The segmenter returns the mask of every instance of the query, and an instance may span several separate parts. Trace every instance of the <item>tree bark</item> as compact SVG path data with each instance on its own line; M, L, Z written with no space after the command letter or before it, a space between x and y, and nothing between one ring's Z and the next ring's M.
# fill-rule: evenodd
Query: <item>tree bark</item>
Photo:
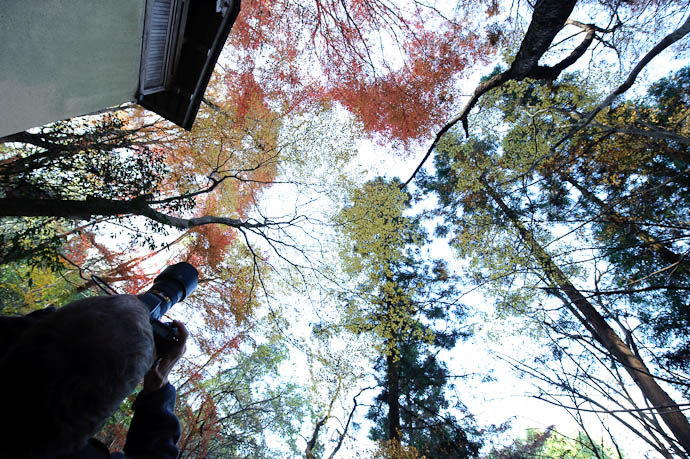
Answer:
M93 215L112 216L137 215L146 217L159 223L181 229L187 229L208 224L219 224L237 228L256 228L270 226L270 223L250 223L234 218L214 216L205 216L193 218L182 218L166 214L157 210L150 206L145 197L141 196L130 200L119 200L91 197L81 200L44 199L24 198L0 198L0 218L13 216L18 217L47 216L80 219L90 219Z
M305 450L305 459L316 459L316 455L314 453L314 449L316 445L318 437L319 432L328 419L328 416L324 416L320 421L318 421L313 432L311 439L307 442L307 446Z
M487 193L494 201L518 231L523 241L531 250L540 266L550 281L563 293L579 312L576 316L581 320L586 328L593 331L594 338L619 362L623 365L643 395L656 409L663 420L678 442L686 452L690 454L690 424L671 397L661 388L646 366L620 338L591 303L576 289L542 246L537 241L531 231L524 226L514 211L503 201L501 197L485 179L481 177L480 181Z
M400 405L399 400L400 396L399 379L400 364L398 360L395 360L395 355L391 354L386 357L387 369L387 393L388 415L388 425L389 429L388 436L389 440L400 440Z
M524 79L537 67L539 59L548 49L554 38L563 27L574 8L577 0L541 0L536 2L530 24L516 56L508 72L512 79Z

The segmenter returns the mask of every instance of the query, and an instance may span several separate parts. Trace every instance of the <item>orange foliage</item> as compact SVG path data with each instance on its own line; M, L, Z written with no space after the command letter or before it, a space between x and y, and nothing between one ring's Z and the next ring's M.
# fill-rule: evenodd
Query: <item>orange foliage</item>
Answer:
M330 95L359 116L366 130L380 134L387 140L396 139L404 142L428 135L446 118L453 101L453 87L463 70L481 59L479 50L475 48L476 37L459 38L458 31L451 29L442 34L437 31L430 32L417 25L419 29L415 43L406 46L408 61L405 67L367 81L360 78L363 72L362 65L353 62L338 71L339 77L329 91Z
M220 439L220 425L218 422L219 414L215 402L210 394L205 389L201 389L196 395L200 406L194 410L188 403L180 402L181 407L177 411L178 416L182 426L182 434L178 444L181 458L190 457L194 458L207 457L211 441L216 438Z
M236 230L218 225L204 225L192 229L190 233L193 237L193 241L188 247L188 262L196 266L202 266L218 271L227 254L226 251L236 238Z
M140 292L153 280L154 274L144 272L142 262L154 256L155 252L139 256L134 256L128 250L118 251L103 243L97 241L94 233L85 229L67 238L63 248L64 256L72 263L82 267L87 267L109 284L116 283L122 283L123 293L135 294Z
M287 111L298 108L303 104L326 100L340 102L362 121L365 129L388 140L408 141L425 137L453 110L451 90L464 70L491 50L461 17L463 8L456 12L456 17L445 17L433 7L407 8L379 0L318 0L314 1L288 0L253 0L243 3L243 9L231 33L228 49L232 69L226 69L226 83L236 90L243 88L277 104ZM484 13L490 17L498 12L495 2L490 2Z

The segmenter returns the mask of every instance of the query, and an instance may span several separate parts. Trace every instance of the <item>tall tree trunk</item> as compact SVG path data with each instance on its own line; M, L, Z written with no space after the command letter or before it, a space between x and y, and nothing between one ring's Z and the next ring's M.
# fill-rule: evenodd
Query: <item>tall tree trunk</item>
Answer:
M394 354L389 354L386 359L387 367L387 393L388 415L388 424L389 428L388 437L391 440L400 440L400 404L399 400L400 396L399 380L400 362L396 359Z
M665 391L661 388L646 366L620 338L591 303L576 289L542 246L535 239L533 233L522 224L517 215L502 199L496 191L484 178L479 178L488 195L492 198L518 231L523 241L533 253L543 271L556 288L562 291L579 313L575 314L585 327L593 333L593 337L624 367L644 396L658 412L660 416L673 434L680 445L690 454L690 424L677 405Z

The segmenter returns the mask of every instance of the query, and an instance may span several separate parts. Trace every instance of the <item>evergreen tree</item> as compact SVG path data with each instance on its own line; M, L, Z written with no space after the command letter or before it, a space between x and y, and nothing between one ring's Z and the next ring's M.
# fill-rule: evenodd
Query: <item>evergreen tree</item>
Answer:
M598 88L576 74L566 75L556 85L548 86L531 80L511 84L485 99L485 107L496 112L509 129L500 142L504 158L522 158L517 172L534 170L533 188L539 191L529 196L531 207L523 209L550 224L579 225L575 232L593 241L591 245L608 264L607 273L599 278L597 294L604 299L612 313L624 318L633 313L642 323L640 330L657 345L670 348L664 355L665 363L687 372L690 347L686 334L690 321L686 298L690 283L690 260L688 256L687 215L690 210L690 127L687 104L690 95L687 80L690 76L690 67L651 85L646 97L629 100L601 113L589 126L559 145L560 139L596 104Z
M684 169L669 163L667 155L658 155L652 135L632 138L626 131L635 125L619 121L624 110L642 114L646 108L642 103L631 110L630 102L599 113L592 125L563 141L563 135L592 106L587 87L571 75L553 88L530 81L508 83L489 107L499 115L489 121L503 125L503 130L464 141L448 135L437 150L435 177L424 177L421 184L439 195L441 206L437 213L445 219L441 234L450 234L459 254L470 259L471 280L483 285L497 298L498 314L519 313L539 319L540 326L556 327L566 338L588 335L590 344L629 375L674 433L671 443L690 451L688 419L676 410L664 409L675 404L646 362L658 362L659 354L649 347L642 353L637 345L640 337L627 320L642 321L642 328L653 326L654 321L645 318L662 319L673 307L673 300L662 306L653 297L664 291L668 300L676 296L674 286L685 290L683 253L687 250L684 233L673 236L673 231L684 228L682 217L687 211L682 195ZM547 300L543 292L554 295L564 304L560 316L540 306ZM682 345L688 340L678 333L675 340L664 339L664 345ZM658 279L660 270L677 272L677 278ZM672 375L680 386L684 386L682 375ZM620 294L635 295L631 301L621 300Z
M349 302L350 324L357 332L373 332L381 340L374 366L376 379L381 389L367 415L375 424L370 433L373 440L395 440L429 457L476 457L480 444L477 429L463 404L451 394L451 373L437 356L440 351L452 349L459 338L466 337L468 333L461 324L466 311L457 301L458 293L453 285L455 280L442 260L426 260L421 249L428 239L418 218L409 216L411 200L409 195L399 190L399 182L379 178L366 184L363 189L354 193L351 205L342 211L341 220L348 223L344 228L350 242L346 265L361 276L354 295Z

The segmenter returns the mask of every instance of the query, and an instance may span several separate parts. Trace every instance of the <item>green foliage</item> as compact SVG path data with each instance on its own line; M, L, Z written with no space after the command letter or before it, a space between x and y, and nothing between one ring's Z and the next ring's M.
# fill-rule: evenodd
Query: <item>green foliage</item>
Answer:
M3 265L0 271L0 315L23 315L35 310L44 308L50 305L61 306L77 299L79 295L74 295L73 283L78 280L76 274L58 273L50 269L31 266L24 262L16 262Z
M119 117L105 116L97 119L64 121L45 126L35 133L18 133L0 149L0 198L35 200L63 200L82 201L88 198L127 200L160 194L162 181L169 172L158 150L141 143L136 131L128 129ZM60 250L67 239L59 234L75 226L72 219L39 217L3 217L0 239L0 264L24 259L32 266L47 267L57 271L61 270ZM169 208L188 209L191 203L188 199L169 203ZM84 220L92 220L92 216L84 216ZM147 230L139 230L138 234L143 235ZM151 239L144 236L150 244Z
M30 266L40 269L46 268L58 272L63 268L60 252L64 241L60 236L60 229L63 223L58 219L43 217L34 218L7 218L0 220L0 264L21 263L26 263Z
M675 123L677 129L686 134L688 125L687 115L690 104L690 67L684 67L671 76L663 78L655 83L650 87L648 92L649 104L656 109L657 121L660 125L672 127Z
M69 121L55 123L45 127L35 134L24 133L16 140L28 142L19 147L7 146L3 149L3 166L0 170L0 181L3 185L4 195L9 197L47 199L81 199L86 196L115 199L126 199L155 192L159 187L161 178L167 173L158 151L136 143L135 133L126 129L122 120L113 116L105 116L94 121Z
M520 172L501 165L506 161L505 156L494 142L472 138L464 142L450 134L438 148L435 159L436 173L434 177L423 175L419 183L425 190L435 192L439 199L439 207L433 211L433 216L441 216L442 222L436 229L437 236L447 236L459 256L468 261L468 265L464 272L467 281L483 287L489 296L495 298L498 317L527 311L532 303L544 294L534 288L542 282L542 278L528 267L533 266L533 253L522 244L518 231L487 194L483 181L504 182ZM548 239L548 233L537 227L531 226L540 240ZM521 205L518 198L509 200L511 205Z
M620 459L624 457L612 449L592 439L584 432L580 431L575 438L570 438L556 432L551 427L545 431L528 428L524 438L515 440L513 444L503 448L492 450L485 458L490 459L521 459L526 457L538 459L550 459L554 458L567 459Z
M481 99L482 111L477 118L477 132L487 133L464 140L450 134L437 149L435 176L423 176L419 184L438 195L441 206L435 213L443 219L437 233L448 237L460 256L469 259L469 279L496 299L497 317L505 317L506 312L528 313L546 297L540 289L551 287L528 245L522 242L516 226L507 220L507 214L487 192L492 189L571 279L587 283L596 275L597 289L630 293L598 297L602 305L622 320L634 315L642 324L640 328L656 344L668 348L666 363L685 369L690 349L685 331L690 323L684 293L690 286L690 263L684 255L688 251L687 216L690 211L690 195L688 139L687 80L689 68L654 84L646 98L626 101L601 112L588 126L569 136L571 130L602 97L596 78L585 79L579 74L564 75L552 85L529 80L509 83Z
M400 407L400 431L402 443L428 458L453 458L476 457L482 441L482 434L471 419L467 409L459 400L449 395L454 386L451 382L449 371L443 363L436 358L435 351L439 348L451 348L455 340L451 337L439 337L435 346L430 349L418 342L398 343L399 360L394 367L397 372ZM391 388L390 374L386 366L391 364L387 359L380 358L376 360L377 381L383 390L377 395L372 406L367 413L367 418L376 423L370 432L370 438L378 441L389 440L389 412L390 408L387 404Z
M192 415L183 417L188 431L197 432L197 426L206 422L206 427L217 432L206 444L207 457L238 458L270 458L288 454L297 454L296 442L308 409L308 401L304 394L304 389L292 382L278 382L281 365L287 357L287 349L280 343L270 343L255 346L247 352L239 352L235 364L202 383L205 396L197 395L197 401L185 400L186 404L193 408ZM186 446L187 454L192 458L201 449L197 442L205 438L200 432ZM212 417L198 416L199 412L203 412L204 404L213 406L215 410ZM288 448L275 450L276 439ZM272 442L266 442L273 435ZM196 425L189 425L193 421Z
M426 260L421 249L427 238L418 217L409 216L411 201L409 195L399 189L399 182L376 178L352 193L350 204L339 214L343 230L342 256L346 269L356 282L355 291L350 295L346 308L346 326L355 333L370 333L376 337L379 344L374 366L377 381L381 389L367 415L375 424L369 435L375 440L393 440L392 431L398 429L402 443L429 457L464 457L476 455L479 445L477 431L461 402L455 398L448 398L449 371L435 356L439 350L453 348L457 340L467 334L460 323L466 311L456 300L455 278L442 260ZM466 421L461 421L454 416L461 412Z
M687 236L684 227L690 207L690 184L687 171L690 160L687 144L675 140L688 135L687 107L688 93L687 77L690 69L686 68L652 85L648 97L619 104L598 117L591 127L571 139L562 151L537 164L536 169L543 178L539 186L548 217L553 221L577 220L590 223L587 237L600 246L600 252L610 264L609 272L599 282L612 290L639 290L623 297L642 321L649 337L662 346L674 342L681 346L667 355L668 362L682 368L688 354L688 341L682 338L690 322L682 290L690 285L690 265L683 255L687 250ZM565 126L575 118L574 114L586 112L589 94L579 78L569 77L574 85L557 85L556 100L568 100L560 110L562 118L535 116L539 121ZM516 127L511 132L549 148L553 143L553 128L547 127L535 129L532 135ZM626 315L625 307L609 307ZM510 97L503 97L503 106L510 106ZM526 124L524 117L517 125Z

